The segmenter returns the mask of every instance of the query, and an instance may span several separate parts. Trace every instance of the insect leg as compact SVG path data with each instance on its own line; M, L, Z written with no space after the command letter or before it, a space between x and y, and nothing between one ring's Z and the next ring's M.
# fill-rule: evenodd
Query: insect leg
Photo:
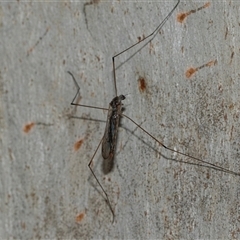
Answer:
M102 185L96 176L91 166L91 165L96 154L103 140L103 138L102 138L97 147L97 148L94 153L88 165L89 168L92 174L96 180L103 192L106 198L105 199L112 213L113 217L112 223L114 222L115 216L113 209L110 203L108 195L104 189Z
M144 45L142 48L146 46L148 43L152 41L160 30L164 25L169 18L175 10L180 2L180 0L178 0L176 4L171 11L157 27L152 33L147 36L129 47L117 54L112 57L113 71L114 84L115 90L115 95L117 96L116 76L115 59L118 56L129 50L142 42L148 39L149 39ZM134 53L133 56L135 55Z
M132 119L129 117L123 114L121 115L125 117L128 119L132 122L137 126L149 136L153 139L159 144L166 149L184 156L187 157L191 158L199 162L204 164L197 164L196 165L200 166L207 167L211 168L217 171L220 171L228 173L234 175L240 176L240 173L232 171L217 165L206 161L189 155L184 153L170 148L166 146L151 134L146 130L143 128ZM195 163L186 162L182 161L180 161L178 162L182 162L195 165L196 164ZM207 165L202 165L205 164Z

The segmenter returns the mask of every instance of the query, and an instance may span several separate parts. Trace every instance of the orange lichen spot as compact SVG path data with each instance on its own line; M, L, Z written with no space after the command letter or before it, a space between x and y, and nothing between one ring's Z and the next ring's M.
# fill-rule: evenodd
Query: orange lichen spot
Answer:
M182 23L187 16L187 13L179 13L177 16L177 21L181 23Z
M186 71L185 76L188 78L192 77L192 75L198 70L195 68L191 68L193 67L190 68Z
M186 17L193 13L197 13L196 12L201 10L210 6L210 2L207 2L207 3L203 5L203 6L196 9L194 9L184 13L179 13L177 16L177 21L181 23L185 20Z
M216 65L217 64L217 60L214 60L209 62L205 65L209 67Z
M217 64L217 60L213 60L209 62L205 64L204 64L201 66L196 69L199 70L205 67L209 67L213 66Z
M140 92L144 92L145 91L147 86L146 87L146 82L144 78L145 77L139 77L138 82L138 84Z
M85 214L83 211L82 213L78 214L75 219L76 222L78 223L82 221L85 216Z
M32 129L35 124L36 123L32 122L27 124L23 127L23 131L26 133L27 133Z
M74 149L75 151L79 150L79 149L81 146L84 140L82 139L81 139L74 144Z
M213 66L217 64L217 60L213 60L205 64L203 64L203 65L196 68L192 68L192 67L187 70L185 74L187 78L193 77L192 76L193 74L199 70L205 67L209 67Z

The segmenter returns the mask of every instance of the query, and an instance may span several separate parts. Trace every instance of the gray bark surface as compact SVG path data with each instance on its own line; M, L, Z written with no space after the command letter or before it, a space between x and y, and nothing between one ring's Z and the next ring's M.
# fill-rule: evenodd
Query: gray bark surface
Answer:
M116 216L113 225L111 212L104 199L103 194L88 168L88 164L103 135L107 113L101 110L70 106L77 89L67 71L72 72L81 88L79 103L107 108L114 95L111 57L128 47L153 31L173 7L176 1L139 2L131 1L93 1L93 5L82 2L1 2L0 7L0 90L1 94L0 109L1 138L0 159L1 192L0 209L0 239L193 239L240 239L240 177L207 168L178 162L192 160L164 149L127 119L122 117L113 172L104 176L101 170L101 150L96 153L93 165L94 171L108 194ZM168 147L222 166L233 171L240 172L240 95L240 60L239 56L240 42L239 11L240 5L238 1L210 1L210 6L191 14L181 23L177 21L177 15L204 6L205 1L182 1L176 10L153 41L134 56L128 59L138 48L116 58L118 94L126 95L124 102L125 114L138 123ZM146 82L146 91L140 91L138 81L141 76ZM186 77L186 72L191 68L201 67L190 78ZM77 148L76 143L83 139L81 146ZM210 66L203 66L212 61L216 62Z

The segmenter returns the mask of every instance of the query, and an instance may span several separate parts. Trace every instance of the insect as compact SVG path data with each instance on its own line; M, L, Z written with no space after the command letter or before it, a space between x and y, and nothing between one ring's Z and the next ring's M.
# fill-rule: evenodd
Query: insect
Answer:
M123 95L118 95L117 89L116 70L115 63L115 59L119 56L137 45L141 42L146 41L143 47L150 43L160 30L168 19L173 13L177 7L181 0L178 0L172 10L150 35L141 39L136 43L112 57L113 75L115 94L115 96L110 103L108 108L99 107L80 104L74 102L80 94L80 88L74 76L71 72L68 72L71 76L77 88L77 91L71 103L71 105L84 107L108 111L107 120L104 134L95 151L88 165L89 169L96 180L101 189L104 194L106 202L109 207L113 217L113 223L115 218L115 214L111 204L107 193L97 177L94 172L92 166L93 161L98 150L102 143L103 170L104 174L110 173L113 168L115 151L116 147L117 137L119 124L121 117L125 117L136 125L140 129L151 138L156 141L159 145L168 150L173 152L195 160L199 164L191 163L199 166L203 166L207 167L230 174L240 176L240 173L229 170L217 165L195 157L189 155L183 152L178 151L173 149L166 146L134 120L123 113L122 106L122 102L126 97ZM183 160L178 162L184 162Z

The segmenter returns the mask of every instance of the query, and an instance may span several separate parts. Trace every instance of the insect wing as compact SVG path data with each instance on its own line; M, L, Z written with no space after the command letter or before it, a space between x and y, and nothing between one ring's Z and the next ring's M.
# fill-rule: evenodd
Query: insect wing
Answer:
M110 105L109 109L107 119L105 130L102 143L102 156L104 159L108 159L111 151L111 134L110 130L111 132L110 125L110 118L112 114L112 109Z
M113 168L113 160L115 152L115 148L116 144L118 131L119 119L119 115L113 110L111 106L110 105L109 109L107 121L104 135L102 143L102 155L104 160L103 161L103 170L104 174L106 174L110 172Z

